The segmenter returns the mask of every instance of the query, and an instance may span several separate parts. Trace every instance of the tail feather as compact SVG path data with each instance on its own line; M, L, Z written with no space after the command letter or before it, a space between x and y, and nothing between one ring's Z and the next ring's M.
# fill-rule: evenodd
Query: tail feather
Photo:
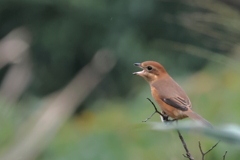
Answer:
M204 125L208 127L213 128L212 124L196 113L192 111L193 112L185 112L186 115L194 120L198 122L200 122Z

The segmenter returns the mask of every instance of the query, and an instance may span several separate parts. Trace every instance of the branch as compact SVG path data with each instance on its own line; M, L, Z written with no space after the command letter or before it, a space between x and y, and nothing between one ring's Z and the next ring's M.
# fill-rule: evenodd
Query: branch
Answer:
M179 137L181 141L186 152L186 155L183 154L184 157L189 159L190 160L194 160L194 159L191 155L191 154L188 149L183 137L180 132L181 131L177 130Z
M152 103L151 99L147 98L153 106L155 110L155 112L151 114L148 118L142 121L142 122L146 122L156 113L157 113L162 117L164 121L169 121L168 118L168 117L169 116L165 115L157 110L157 108L153 102Z
M164 122L171 122L176 120L177 119L169 120L167 115L158 111L154 103L148 98L147 98L151 103L153 106L155 110L154 113L153 113L145 120L141 122L146 122L148 120L156 113L158 113L162 118ZM177 132L184 148L186 152L186 154L183 154L184 157L189 159L190 160L194 160L194 156L193 158L188 148L187 147L186 143L183 137L178 129L177 128ZM202 155L202 160L204 160L205 155L215 148L218 144L221 141L219 141L207 151L205 152L203 152L200 141L199 142L199 148ZM226 154L227 154L227 150L223 156L223 160L225 160Z
M152 104L154 106L155 110L155 112L149 116L146 120L145 120L141 122L146 122L148 120L156 113L158 113L162 118L164 122L170 122L175 121L175 119L171 120L169 120L167 115L165 115L157 110L157 109L154 103L148 98L147 98ZM186 152L186 155L183 154L184 157L189 159L190 160L194 160L194 159L191 155L191 154L188 149L183 137L180 132L181 131L177 130L179 137L181 141Z
M204 153L202 149L200 141L199 142L199 148L202 155L202 160L204 160L205 155L217 146L220 141L219 141L207 151ZM224 158L225 160L225 157L226 153L225 153Z
M223 160L225 160L225 159L227 152L227 150L223 156Z

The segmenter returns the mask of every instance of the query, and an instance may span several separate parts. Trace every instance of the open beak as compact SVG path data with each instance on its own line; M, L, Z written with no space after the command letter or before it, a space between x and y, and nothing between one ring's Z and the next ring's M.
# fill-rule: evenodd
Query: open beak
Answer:
M143 70L141 71L135 72L132 74L136 75L140 75L145 71ZM134 65L140 68L142 68L141 65L141 63L134 63Z

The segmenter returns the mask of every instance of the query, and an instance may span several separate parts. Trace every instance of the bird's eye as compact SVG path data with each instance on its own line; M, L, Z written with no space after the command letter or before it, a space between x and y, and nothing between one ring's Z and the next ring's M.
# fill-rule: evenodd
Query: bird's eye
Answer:
M148 70L152 70L152 67L150 66L147 67Z

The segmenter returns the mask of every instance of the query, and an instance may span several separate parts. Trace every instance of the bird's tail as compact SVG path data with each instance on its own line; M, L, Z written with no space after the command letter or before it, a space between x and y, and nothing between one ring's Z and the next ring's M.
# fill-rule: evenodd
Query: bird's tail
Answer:
M194 120L198 122L200 122L204 125L208 127L213 128L212 124L196 113L192 111L190 112L185 112L186 115Z

